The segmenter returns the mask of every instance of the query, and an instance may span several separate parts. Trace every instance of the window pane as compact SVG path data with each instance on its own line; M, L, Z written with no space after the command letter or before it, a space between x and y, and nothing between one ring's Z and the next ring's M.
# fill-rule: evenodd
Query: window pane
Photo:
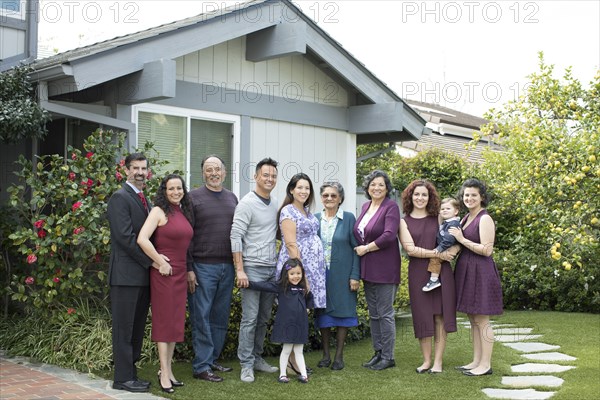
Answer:
M171 173L177 171L183 174L185 170L187 118L163 114L144 112L139 112L138 117L138 147L142 148L146 142L153 142L159 158L169 162L165 166L159 169L154 166L150 166L155 172L163 175L167 172Z
M193 189L201 186L204 184L200 165L203 158L210 154L215 154L224 160L227 171L226 179L224 183L225 187L231 190L232 186L231 182L232 154L232 124L212 121L208 121L193 119L191 121L190 148L190 187Z

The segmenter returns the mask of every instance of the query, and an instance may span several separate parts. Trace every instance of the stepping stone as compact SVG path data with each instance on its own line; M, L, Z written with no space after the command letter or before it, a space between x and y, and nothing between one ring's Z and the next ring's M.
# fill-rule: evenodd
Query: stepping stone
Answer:
M495 341L507 343L505 342L519 342L525 340L529 340L538 339L542 337L542 335L536 334L495 334Z
M571 369L576 368L575 366L567 366L556 364L530 363L520 364L511 366L511 371L515 373L554 373L567 371Z
M504 343L504 345L518 351L526 353L539 352L543 351L556 350L561 347L557 345L550 345L545 343L535 342L517 342L515 343Z
M502 377L501 384L507 386L515 388L526 388L535 386L554 387L559 387L563 384L564 380L560 378L553 376L538 375L536 376L506 376Z
M522 357L532 360L547 361L573 361L577 359L576 357L570 356L566 354L558 352L548 352L544 353L539 353L523 354Z
M494 331L497 334L522 334L520 335L529 334L533 331L533 328L501 328Z
M531 400L539 400L548 399L553 396L555 392L544 392L538 391L534 389L481 389L488 397L499 399Z

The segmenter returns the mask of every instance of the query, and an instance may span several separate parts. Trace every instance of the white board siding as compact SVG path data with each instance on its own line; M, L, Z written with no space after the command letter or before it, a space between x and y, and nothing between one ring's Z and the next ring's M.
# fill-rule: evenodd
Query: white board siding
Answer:
M301 55L288 56L255 63L245 60L246 44L246 37L241 37L177 58L177 79L204 84L215 84L222 88L241 90L258 93L264 96L273 95L295 101L299 100L342 107L348 107L348 93L316 66Z
M355 160L356 144L356 137L344 131L263 119L253 118L251 124L250 159L253 164L266 157L271 157L280 163L278 181L274 194L281 203L285 195L285 189L291 177L298 172L304 172L311 178L315 192L315 211L320 211L322 206L318 192L322 183L326 181L338 181L344 186L346 199L342 207L348 211L355 212L356 190L355 176L356 172ZM250 188L254 188L254 182L251 182Z
M25 31L10 28L6 27L0 27L0 59L4 59L21 54L25 52Z

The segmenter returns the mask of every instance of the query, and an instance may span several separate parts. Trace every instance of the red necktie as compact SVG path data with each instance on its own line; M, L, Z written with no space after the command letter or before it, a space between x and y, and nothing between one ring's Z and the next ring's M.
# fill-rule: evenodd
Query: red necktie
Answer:
M148 211L148 205L145 197L143 193L144 192L139 192L137 193L146 211L147 213Z

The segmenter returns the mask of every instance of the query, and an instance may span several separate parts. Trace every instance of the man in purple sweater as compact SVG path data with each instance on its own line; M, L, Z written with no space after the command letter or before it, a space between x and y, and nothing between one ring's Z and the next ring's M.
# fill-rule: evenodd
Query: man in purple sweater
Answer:
M188 192L192 203L194 217L193 260L188 260L188 276L190 319L192 323L192 339L195 356L192 362L194 378L218 383L224 379L214 372L229 372L233 369L217 363L226 339L235 274L231 249L230 234L234 213L238 200L235 194L223 187L226 171L225 163L218 156L209 155L201 163L205 186Z

